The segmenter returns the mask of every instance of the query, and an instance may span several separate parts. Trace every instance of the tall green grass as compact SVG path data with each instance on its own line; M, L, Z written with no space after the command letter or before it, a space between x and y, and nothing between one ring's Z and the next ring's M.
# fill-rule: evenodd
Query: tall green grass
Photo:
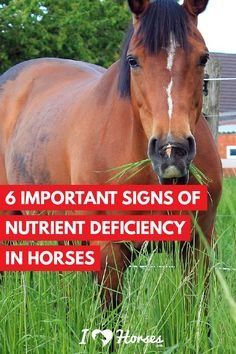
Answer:
M217 224L218 237L217 241L218 253L211 266L211 292L209 314L209 319L205 316L203 304L204 283L202 278L191 288L187 278L182 276L182 271L180 263L177 257L175 269L172 257L165 253L159 254L154 253L147 257L145 253L136 260L131 268L126 272L124 286L124 298L123 305L120 315L123 323L122 328L135 335L161 335L164 341L164 346L157 349L155 345L135 344L117 346L115 352L121 354L166 353L191 354L197 353L232 354L236 352L236 324L233 317L233 309L231 301L236 296L236 179L225 179L223 197L218 211ZM101 328L105 320L102 312L98 294L99 290L89 274L75 273L65 273L61 275L57 273L7 273L0 287L0 354L46 353L65 354L76 353L87 354L108 353L107 347L102 348L99 338L95 341L90 338L86 346L79 345L82 329L87 328L93 329ZM114 316L112 312L106 320L105 328L111 328L114 323ZM213 273L215 267L222 269L223 283ZM207 321L209 321L212 333L210 346L208 335L208 328ZM191 307L187 305L185 293L191 300Z

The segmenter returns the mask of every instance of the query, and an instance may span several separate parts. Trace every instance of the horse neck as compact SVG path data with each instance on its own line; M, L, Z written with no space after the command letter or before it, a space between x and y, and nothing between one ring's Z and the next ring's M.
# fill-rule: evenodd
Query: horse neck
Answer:
M123 155L127 160L134 161L138 159L142 159L147 157L147 140L139 117L134 111L132 104L129 98L122 98L118 90L119 62L116 62L104 73L97 84L95 89L96 95L96 105L99 111L103 114L102 118L105 122L107 135L110 134L113 138L114 141L120 142L120 147Z

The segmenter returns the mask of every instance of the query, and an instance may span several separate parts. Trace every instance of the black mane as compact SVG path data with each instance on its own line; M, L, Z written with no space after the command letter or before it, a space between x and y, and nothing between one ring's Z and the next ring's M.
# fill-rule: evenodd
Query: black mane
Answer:
M140 28L138 34L140 38L140 44L144 46L151 55L155 55L163 48L169 48L171 37L175 39L179 46L185 49L187 48L188 17L184 9L174 0L156 0L155 2L151 3L140 20ZM130 68L126 58L129 45L134 29L132 24L129 29L125 40L120 62L120 69L118 87L121 97L130 97Z

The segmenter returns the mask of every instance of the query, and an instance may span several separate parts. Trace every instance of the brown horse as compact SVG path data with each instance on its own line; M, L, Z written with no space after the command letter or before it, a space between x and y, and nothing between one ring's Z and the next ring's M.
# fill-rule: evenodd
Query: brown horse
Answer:
M199 215L199 224L210 244L214 233L214 222L218 203L220 198L222 177L221 165L217 150L207 123L201 114L204 68L209 55L204 41L197 28L197 16L206 9L208 0L185 0L182 6L173 0L128 0L133 16L133 24L128 34L121 59L106 70L95 65L68 60L48 58L32 60L16 65L0 77L0 184L105 184L109 177L109 173L98 173L126 163L138 161L150 157L152 165L133 177L130 184L156 184L158 178L160 183L192 183L197 182L189 174L189 166L192 160L198 168L202 170L211 181L209 185L209 206L208 211ZM120 243L100 242L102 257L102 268L98 275L98 282L103 283L106 305L112 304L116 306L121 300L122 276L131 260L131 251L125 244ZM192 238L196 248L200 247L198 235L195 231ZM134 247L140 249L143 244L135 242Z

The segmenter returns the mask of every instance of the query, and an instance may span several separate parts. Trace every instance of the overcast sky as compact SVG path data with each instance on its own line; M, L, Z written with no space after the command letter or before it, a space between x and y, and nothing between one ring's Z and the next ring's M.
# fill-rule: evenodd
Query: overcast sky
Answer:
M199 16L199 28L204 37L205 40L208 47L209 51L214 52L236 53L236 0L209 0L208 6L205 12Z

